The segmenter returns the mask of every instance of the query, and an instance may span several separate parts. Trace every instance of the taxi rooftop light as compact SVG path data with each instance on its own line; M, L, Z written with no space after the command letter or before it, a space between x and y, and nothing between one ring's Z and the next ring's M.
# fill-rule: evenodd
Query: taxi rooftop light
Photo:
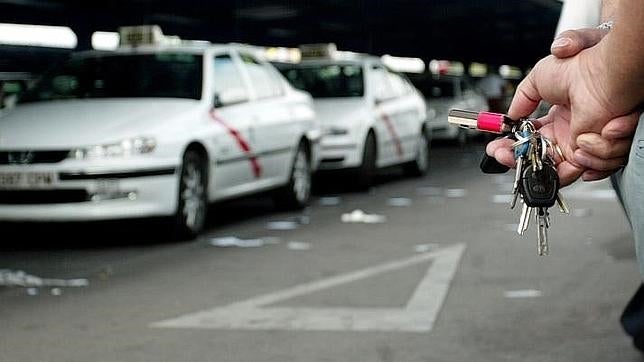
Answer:
M130 46L135 47L143 45L155 45L163 43L166 38L158 25L143 25L141 26L124 26L119 28L120 46Z
M336 56L338 51L336 44L332 43L326 44L304 44L299 46L301 58L332 58Z
M301 54L301 60L310 59L322 59L345 60L353 60L358 59L365 54L348 51L342 51L338 50L336 44L332 43L326 44L304 44L299 46L300 56Z

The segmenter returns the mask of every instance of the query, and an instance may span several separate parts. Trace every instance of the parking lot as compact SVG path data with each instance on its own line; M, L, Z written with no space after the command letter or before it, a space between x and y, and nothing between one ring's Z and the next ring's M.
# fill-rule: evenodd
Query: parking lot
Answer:
M203 234L193 241L177 243L159 231L156 221L88 224L2 224L17 234L3 234L0 268L19 279L18 270L32 276L21 275L26 287L0 287L1 323L0 360L5 361L401 361L636 361L640 358L621 329L618 316L639 283L629 226L607 182L577 184L563 191L572 209L570 216L553 212L549 256L537 257L534 224L522 238L515 232L519 211L507 208L512 175L484 175L477 169L485 144L478 140L460 148L450 142L432 144L429 175L417 179L404 177L398 168L384 170L369 191L352 191L342 174L317 183L310 206L300 212L275 212L269 198L256 197L211 205ZM356 209L372 216L365 219Z

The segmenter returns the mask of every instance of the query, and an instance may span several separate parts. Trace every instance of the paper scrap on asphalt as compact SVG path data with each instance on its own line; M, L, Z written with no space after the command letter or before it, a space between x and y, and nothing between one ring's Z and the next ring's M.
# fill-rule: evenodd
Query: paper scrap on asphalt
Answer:
M318 201L319 205L324 206L336 206L340 204L341 202L341 198L339 197L333 197L329 196L327 197L321 197Z
M299 225L299 223L295 221L274 221L266 223L266 228L269 230L279 230L277 231L293 230L297 229Z
M505 291L503 295L507 298L513 299L528 298L534 298L541 297L543 293L539 290L531 289L526 289L522 290L515 290Z
M311 248L311 244L307 242L293 241L289 241L287 244L287 248L290 250L299 251L303 251L310 250Z
M225 237L217 237L209 239L209 243L213 246L226 248L227 247L250 248L256 248L264 246L270 244L275 244L279 243L279 238L269 237L265 238L247 239L242 239L237 237L231 236Z
M388 206L399 207L407 207L412 205L412 201L410 198L402 197L393 197L388 199L387 204Z
M63 279L43 278L26 273L25 271L20 270L0 269L0 286L19 287L25 287L29 288L38 287L84 287L89 285L88 279L81 278L73 279Z
M446 197L451 198L462 198L466 196L467 194L467 190L463 189L447 189L445 195Z
M62 289L58 288L52 288L50 292L51 295L54 296L61 296L62 294Z
M349 213L344 213L341 217L341 221L345 223L368 223L366 224L382 223L386 222L386 216L382 215L374 214L366 214L363 210L357 209Z

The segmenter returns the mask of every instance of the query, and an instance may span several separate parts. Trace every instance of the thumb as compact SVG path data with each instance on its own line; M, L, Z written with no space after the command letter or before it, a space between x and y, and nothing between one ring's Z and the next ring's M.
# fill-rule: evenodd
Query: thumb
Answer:
M550 49L552 54L558 58L567 58L575 55L587 48L589 48L597 44L608 32L604 30L593 28L583 28L585 29L569 30L561 33L553 42Z

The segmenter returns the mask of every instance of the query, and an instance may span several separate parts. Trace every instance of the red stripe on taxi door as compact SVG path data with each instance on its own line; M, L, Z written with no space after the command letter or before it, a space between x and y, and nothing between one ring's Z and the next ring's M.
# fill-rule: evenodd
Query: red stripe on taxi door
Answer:
M252 171L254 176L257 178L261 177L262 172L262 168L257 157L253 153L251 148L249 144L235 128L231 126L220 117L216 113L214 110L209 113L212 119L216 122L222 125L235 140L242 151L248 156Z
M403 158L403 150L401 141L396 131L392 121L390 117L385 113L381 111L381 118L385 124L392 138L394 143L395 143L396 151L399 157Z

